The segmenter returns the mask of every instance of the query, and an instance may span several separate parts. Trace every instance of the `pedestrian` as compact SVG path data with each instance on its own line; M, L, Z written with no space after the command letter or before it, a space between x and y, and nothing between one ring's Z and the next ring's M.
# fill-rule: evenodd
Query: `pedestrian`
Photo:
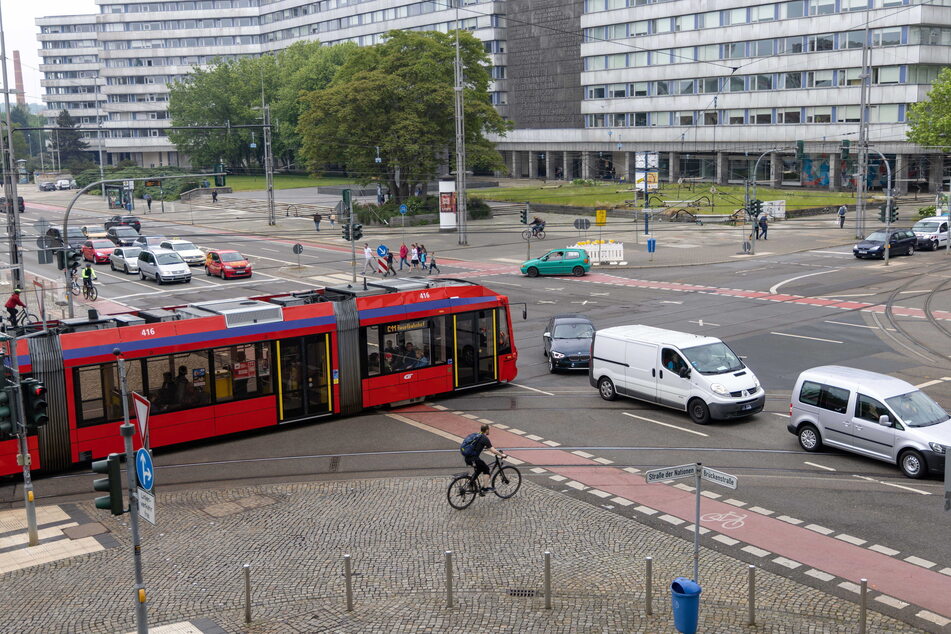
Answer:
M366 274L368 267L374 273L376 269L373 263L373 253L367 242L364 247L364 252L365 264L363 270L363 274Z
M212 202L217 204L218 200L218 194L217 189L213 189L212 192Z
M415 195L417 198L422 196L423 190L422 191L422 186L418 184L415 191Z
M335 213L331 213L329 217L329 221L332 229L334 228L336 220L336 215Z
M839 226L840 228L844 228L845 219L847 211L847 208L845 204L842 204L838 210L838 214Z
M317 212L316 211L313 215L313 220L315 225L315 229L318 233L320 230L320 223L322 219L321 213Z
M150 194L149 193L145 193L143 198L146 201L148 213L149 212L151 211L152 203L152 198Z
M404 242L399 249L400 265L401 272L405 263L408 269L409 265L407 258L409 251Z
M413 243L410 250L410 257L411 267L413 271L418 271L419 263L419 255L418 246L414 243Z
M394 267L394 255L392 251L388 251L386 256L387 270L386 275L392 274L393 278L397 276L396 271Z
M419 258L421 270L425 271L426 267L426 260L428 255L424 246L424 245L420 244L418 249L419 253Z
M767 216L765 213L760 215L757 224L757 239L762 238L763 240L767 240L768 222Z
M442 274L436 263L435 251L428 255L429 268L427 273L431 274L435 268L437 274Z

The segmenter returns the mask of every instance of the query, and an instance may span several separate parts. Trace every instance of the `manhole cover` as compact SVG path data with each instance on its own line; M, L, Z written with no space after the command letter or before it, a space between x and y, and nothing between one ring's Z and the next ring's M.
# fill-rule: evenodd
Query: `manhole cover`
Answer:
M537 596L537 591L533 589L508 589L508 595L514 597L518 597L529 598Z
M329 469L331 473L335 473L338 471L339 467L340 460L339 456L333 456L330 461Z

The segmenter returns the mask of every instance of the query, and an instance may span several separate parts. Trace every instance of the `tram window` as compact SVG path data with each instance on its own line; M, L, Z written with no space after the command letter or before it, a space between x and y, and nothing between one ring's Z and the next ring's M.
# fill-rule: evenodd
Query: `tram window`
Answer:
M425 367L431 364L430 360L429 329L426 328L422 329L412 330L401 333L402 354L403 362L402 369Z
M446 318L442 317L438 317L430 321L432 345L431 354L429 357L431 365L443 364L446 360L446 350L448 343L446 333Z
M103 393L103 383L102 378L103 366L97 365L78 368L74 371L74 378L78 399L78 406L79 419L76 426L82 427L101 423L106 421Z
M498 348L497 349L498 354L511 353L511 343L509 339L509 334L507 312L505 308L499 308L497 311L498 316L497 333Z
M215 401L221 402L265 395L272 393L269 346L260 344L245 344L214 349Z
M208 375L209 369L208 351L198 351L193 353L175 355L173 361L175 369L175 409L198 407L209 404L211 400L211 388Z
M376 376L380 374L382 357L380 348L379 333L379 326L370 326L365 329L366 335L366 344L365 348L366 354L366 376Z
M490 337L493 328L492 311L479 311L478 316L479 338L479 350L480 356L485 356L491 352L490 346L491 342Z
M159 412L169 411L175 408L176 401L175 370L170 356L164 355L159 357L154 357L147 359L147 376L148 380L147 391L148 397L152 404L154 411Z

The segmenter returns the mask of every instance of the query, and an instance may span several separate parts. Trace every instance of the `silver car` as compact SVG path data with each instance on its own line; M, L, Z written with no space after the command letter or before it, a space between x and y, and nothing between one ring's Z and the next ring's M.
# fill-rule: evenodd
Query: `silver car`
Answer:
M116 247L110 256L110 266L113 271L121 271L127 274L136 273L139 271L138 260L138 256L142 249L138 247Z
M139 271L141 279L153 278L160 285L166 282L179 281L187 283L191 281L191 270L179 254L174 251L163 249L154 249L152 250L142 250L138 255Z

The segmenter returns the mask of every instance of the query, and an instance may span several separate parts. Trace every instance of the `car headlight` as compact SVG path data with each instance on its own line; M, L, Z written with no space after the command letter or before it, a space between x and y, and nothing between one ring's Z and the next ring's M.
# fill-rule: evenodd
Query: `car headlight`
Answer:
M933 451L937 454L943 455L945 452L945 448L943 444L933 442L929 442L929 445Z
M728 395L729 391L725 387L724 385L717 383L713 383L715 384L711 384L710 389L714 392L721 395Z
M757 388L761 387L761 384L758 379L754 377L754 386Z
M233 267L229 265L224 265L223 269L224 268L226 270L233 270Z
M550 353L552 357L556 359L560 359L565 357L565 354L552 350Z

